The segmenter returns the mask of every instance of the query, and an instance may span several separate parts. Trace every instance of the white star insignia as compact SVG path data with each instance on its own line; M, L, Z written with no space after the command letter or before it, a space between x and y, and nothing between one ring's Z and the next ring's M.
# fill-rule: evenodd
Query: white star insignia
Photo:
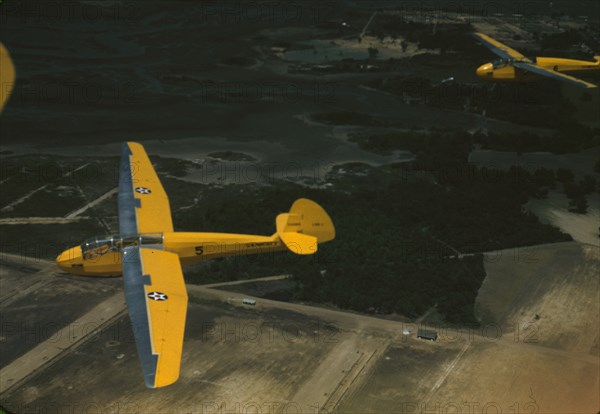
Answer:
M164 301L168 299L168 297L166 294L159 292L151 292L146 296L151 299L157 301Z

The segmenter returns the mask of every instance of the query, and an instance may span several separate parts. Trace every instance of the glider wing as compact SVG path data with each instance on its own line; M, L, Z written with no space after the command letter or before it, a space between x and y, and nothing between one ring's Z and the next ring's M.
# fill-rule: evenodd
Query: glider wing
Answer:
M179 378L188 298L178 256L173 253L148 247L131 246L124 249L123 256L123 273L126 299L140 361L146 386L150 388L157 388L171 384Z
M596 88L597 85L590 83L569 75L555 71L547 69L537 65L529 63L521 62L516 62L512 65L520 69L534 73L539 75L566 82L576 86L587 88Z
M477 32L472 35L478 40L485 46L493 52L499 56L504 59L511 60L517 60L525 62L531 62L531 60L527 58L519 52L494 39L489 36L482 33L477 33Z
M128 142L123 145L120 167L119 184L119 226L121 235L135 235L143 233L173 232L173 228L169 202L168 198L156 173L142 145L134 142Z

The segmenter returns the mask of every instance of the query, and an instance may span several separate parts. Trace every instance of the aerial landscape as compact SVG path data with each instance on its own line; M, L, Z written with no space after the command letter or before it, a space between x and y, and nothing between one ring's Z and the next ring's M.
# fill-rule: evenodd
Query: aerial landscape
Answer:
M600 413L600 87L600 4L588 0L527 2L362 0L288 1L4 1L0 3L1 95L7 98L0 120L0 413ZM126 254L133 256L143 302L133 300ZM98 254L107 242L114 260L108 269L92 271ZM144 340L171 352L145 354ZM156 309L168 305L163 322L158 326Z

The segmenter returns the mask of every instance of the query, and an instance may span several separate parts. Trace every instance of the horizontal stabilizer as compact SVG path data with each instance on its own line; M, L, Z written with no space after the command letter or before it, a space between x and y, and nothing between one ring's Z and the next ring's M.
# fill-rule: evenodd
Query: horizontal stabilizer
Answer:
M287 232L279 233L278 234L279 237L289 250L296 254L302 255L306 255L313 254L317 251L318 242L316 237L307 235L301 233Z

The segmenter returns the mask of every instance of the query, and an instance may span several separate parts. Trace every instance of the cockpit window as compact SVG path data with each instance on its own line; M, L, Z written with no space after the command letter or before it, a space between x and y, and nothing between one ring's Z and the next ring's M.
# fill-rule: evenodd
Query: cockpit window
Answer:
M114 241L112 237L105 238L95 238L86 240L81 246L84 259L87 260L92 259L105 254L112 250L114 245Z
M497 59L493 61L492 62L493 69L499 69L509 65L511 65L516 61L513 59Z
M506 66L507 65L507 61L504 59L497 59L492 62L493 69L499 69Z
M127 236L119 236L121 235L100 237L88 239L82 243L81 247L83 256L85 260L93 259L110 252L119 252L128 247L140 245L162 245L163 241L163 233L150 233L152 234L147 234Z

